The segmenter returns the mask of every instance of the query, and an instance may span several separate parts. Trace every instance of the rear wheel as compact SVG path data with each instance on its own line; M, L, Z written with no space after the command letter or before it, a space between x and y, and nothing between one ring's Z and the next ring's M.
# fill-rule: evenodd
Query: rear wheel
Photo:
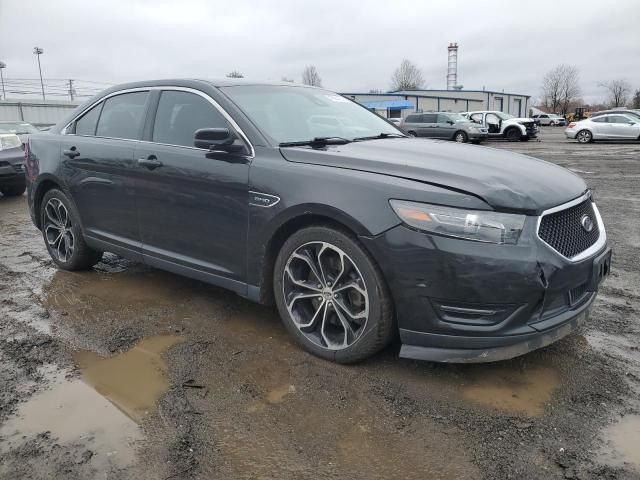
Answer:
M23 195L26 189L26 185L24 184L19 184L21 185L1 186L0 187L0 191L3 195L8 196L19 196Z
M583 143L584 144L589 143L593 141L593 136L591 132L587 130L582 130L577 133L576 138L579 143Z
M417 137L417 136L416 132L412 131L408 131L408 135L413 137Z
M101 260L102 252L96 251L87 246L84 239L79 220L79 215L73 204L63 192L57 189L51 189L42 198L40 215L42 232L48 252L55 263L61 268L67 270L78 270L90 268Z
M465 143L468 141L468 137L466 133L463 131L457 131L454 135L454 141L458 143Z
M382 274L370 255L360 246L356 238L345 232L323 226L315 226L298 231L287 240L279 252L274 269L274 294L280 315L287 330L304 349L320 357L342 363L351 363L361 361L381 350L392 338L394 327L392 301Z
M505 137L508 141L512 142L519 141L521 136L521 132L518 128L512 127L514 128L509 128L505 133Z

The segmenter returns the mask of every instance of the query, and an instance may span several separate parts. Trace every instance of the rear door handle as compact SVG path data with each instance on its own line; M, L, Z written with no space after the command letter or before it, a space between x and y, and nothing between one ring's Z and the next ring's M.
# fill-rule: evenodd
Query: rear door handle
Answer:
M142 158L137 160L138 164L147 168L150 170L154 170L156 168L163 166L163 163L156 159L158 158L154 155L150 155L150 156L146 158Z
M73 146L68 149L63 150L62 154L72 159L80 155L80 153L75 146Z

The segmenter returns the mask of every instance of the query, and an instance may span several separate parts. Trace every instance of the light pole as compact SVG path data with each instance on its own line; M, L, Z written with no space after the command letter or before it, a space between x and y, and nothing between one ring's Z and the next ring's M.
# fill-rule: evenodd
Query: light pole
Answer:
M35 48L34 46L33 52L37 57L38 64L40 77L42 94L43 100L44 101L46 100L44 90L42 76L40 60L40 55L43 54L43 49L36 46Z
M6 100L6 96L4 84L3 73L3 69L6 68L6 64L4 62L0 61L0 78L2 85L2 87L3 99Z

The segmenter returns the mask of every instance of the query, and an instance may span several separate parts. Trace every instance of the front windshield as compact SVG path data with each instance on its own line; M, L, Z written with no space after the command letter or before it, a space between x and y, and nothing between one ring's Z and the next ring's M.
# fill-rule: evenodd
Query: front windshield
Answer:
M512 115L501 112L495 112L496 115L502 120L507 120L509 119L516 118Z
M402 135L400 131L376 114L357 104L333 92L319 89L293 86L232 86L221 88L243 111L259 129L276 143L283 143L305 141L325 137L339 137L349 140L361 137L377 136L381 134Z
M25 134L38 133L38 130L32 125L28 123L16 122L7 122L5 123L0 123L0 133L11 133L20 135Z

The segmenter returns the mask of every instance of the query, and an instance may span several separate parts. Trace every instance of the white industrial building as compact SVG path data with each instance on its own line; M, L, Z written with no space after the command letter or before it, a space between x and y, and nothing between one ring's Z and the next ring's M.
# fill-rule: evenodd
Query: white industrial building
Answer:
M455 90L413 90L390 92L381 94L359 93L343 93L343 95L354 100L388 118L399 118L404 117L413 112L441 111L454 112L462 112L480 110L492 110L501 111L519 117L527 117L530 106L530 96L522 94L484 90L471 90L457 89Z
M77 107L78 103L76 102L49 100L45 101L29 100L12 100L0 100L0 121L22 121L30 123L36 126L45 126L52 125L60 121L68 115L71 111Z
M491 110L504 112L519 117L529 117L530 96L516 93L512 93L489 90L466 90L458 82L457 68L459 47L457 43L450 43L447 49L447 63L446 90L408 90L388 92L383 94L361 93L343 93L343 95L352 99L383 116L387 118L405 118L409 113L416 112L440 111L449 112L463 112L481 110Z

